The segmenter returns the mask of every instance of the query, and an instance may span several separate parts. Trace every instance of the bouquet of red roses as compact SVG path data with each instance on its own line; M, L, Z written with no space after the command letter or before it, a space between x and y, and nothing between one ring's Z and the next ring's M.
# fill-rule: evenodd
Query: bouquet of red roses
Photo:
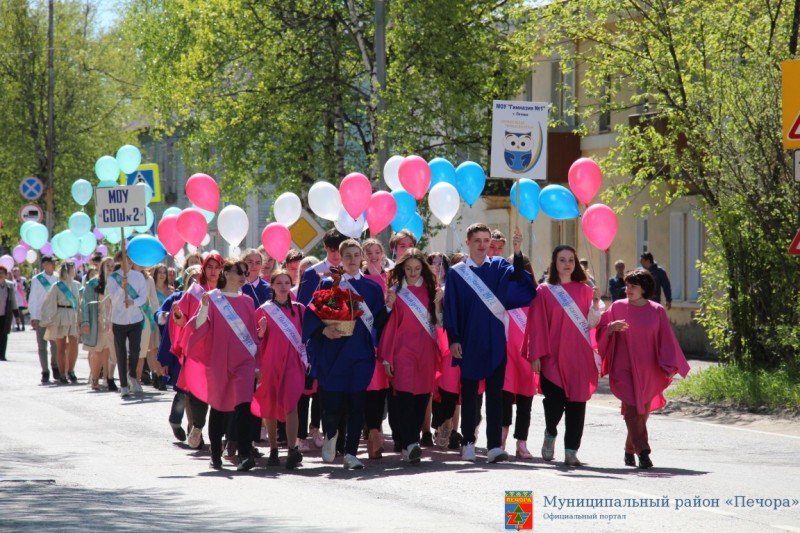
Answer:
M352 335L355 326L355 322L363 313L358 304L364 301L362 297L356 294L352 290L334 286L333 288L314 291L312 300L308 306L326 325L334 324L342 335Z

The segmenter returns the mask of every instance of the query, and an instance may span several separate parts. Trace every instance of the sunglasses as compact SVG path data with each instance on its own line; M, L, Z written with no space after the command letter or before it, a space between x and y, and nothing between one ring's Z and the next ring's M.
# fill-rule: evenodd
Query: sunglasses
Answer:
M236 274L240 276L248 277L249 275L249 271L247 270L243 271L239 269L236 269Z

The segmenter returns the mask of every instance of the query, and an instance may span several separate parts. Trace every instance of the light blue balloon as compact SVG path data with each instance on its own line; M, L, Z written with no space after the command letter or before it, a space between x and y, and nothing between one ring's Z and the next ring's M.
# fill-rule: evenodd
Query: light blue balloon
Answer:
M37 223L33 221L25 221L20 227L19 233L20 235L21 240L25 241L26 243L30 244L30 243L26 238L26 233L29 228L35 224Z
M127 239L134 233L134 228L132 227L127 226L123 228L124 237ZM117 229L117 234L119 231L119 229Z
M91 232L92 221L86 213L82 212L75 212L69 217L68 227L77 238L79 238Z
M520 186L520 204L519 211L522 216L526 218L529 222L533 222L538 214L539 210L539 196L542 190L537 183L532 180L527 178L523 178L518 182ZM517 207L516 200L516 196L517 182L511 187L510 196L512 206Z
M116 156L116 160L121 171L126 174L130 174L136 171L141 163L142 158L140 150L136 147L132 145L124 145L118 149Z
M120 169L118 162L114 157L105 155L97 160L95 166L95 173L100 181L113 181L118 182L119 179Z
M101 229L105 237L105 240L112 244L116 244L120 242L122 237L120 233L119 228L110 228L106 229Z
M142 183L138 184L145 187L145 195L146 205L149 205L152 201L154 194L153 190L148 183Z
M89 181L82 179L78 179L71 185L71 193L73 198L79 205L84 206L90 201L93 195L93 187Z
M539 205L542 211L553 219L560 220L567 220L579 217L579 211L576 199L572 192L560 185L549 185L542 189L539 195Z
M446 159L437 157L428 162L431 173L431 181L429 189L438 183L443 182L447 182L456 187L456 170L452 163Z
M205 210L193 204L192 205L193 208L198 210L199 211L203 214L205 218L207 223L211 223L215 215L215 213L214 212Z
M167 254L166 250L162 243L156 238L150 235L139 235L129 241L127 247L127 253L131 260L136 264L146 268L153 266L162 261Z
M407 222L402 229L405 229L409 231L415 236L418 241L423 237L424 231L424 223L422 218L419 213L415 212Z
M459 165L456 171L456 181L455 185L461 197L470 207L476 202L483 190L485 185L486 179L485 173L482 167L476 163L471 161L466 161Z
M120 185L119 181L109 180L102 180L98 183L97 188L104 188L115 187L120 186Z
M393 231L397 232L404 228L406 224L416 211L416 201L411 194L403 190L398 190L391 193L395 200L397 206L397 210L394 218L392 219L391 224Z
M79 240L79 245L78 252L83 256L88 256L93 253L97 246L97 240L92 232L88 234L83 236Z
M146 207L146 221L145 225L132 227L138 233L145 233L150 229L154 222L155 217L153 212L150 207Z
M24 239L27 244L31 246L32 249L38 250L48 242L49 234L47 227L39 223L33 223L26 230Z
M56 236L57 238L58 245L65 255L65 256L61 258L71 257L77 254L79 249L79 238L70 230L66 230L61 232Z
M162 218L167 216L174 215L180 215L182 211L179 207L173 206L164 210L163 215L162 213Z

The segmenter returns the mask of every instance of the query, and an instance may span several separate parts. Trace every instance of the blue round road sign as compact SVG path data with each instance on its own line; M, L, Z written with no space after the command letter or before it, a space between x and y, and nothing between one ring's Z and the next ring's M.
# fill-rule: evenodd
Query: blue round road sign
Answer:
M19 189L22 196L28 200L37 200L42 196L44 189L43 183L38 177L28 177L21 181Z

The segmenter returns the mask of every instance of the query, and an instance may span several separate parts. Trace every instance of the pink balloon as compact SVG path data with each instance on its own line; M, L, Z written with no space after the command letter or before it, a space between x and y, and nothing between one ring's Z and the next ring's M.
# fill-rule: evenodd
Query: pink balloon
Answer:
M93 233L95 237L98 241L102 240L104 238L104 234L97 228L93 228Z
M394 218L397 212L397 207L395 199L388 191L380 191L373 194L366 211L366 216L370 232L373 237L389 225Z
M602 173L598 165L594 160L587 158L580 158L573 163L570 168L568 174L568 180L571 190L578 200L587 205L600 190L602 178Z
M17 245L12 252L12 256L14 260L18 263L22 263L26 260L27 249L21 245Z
M96 249L97 252L102 254L103 256L107 256L108 254L108 250L107 246L103 245L99 245Z
M351 173L344 177L339 187L342 204L347 212L353 219L357 219L367 208L370 202L372 191L372 187L368 178L360 173Z
M48 255L52 256L53 252L52 245L49 241L42 245L39 250L42 255Z
M416 155L412 155L407 157L401 162L398 170L400 182L404 189L409 193L417 200L421 200L428 191L431 181L431 171L427 161L421 157Z
M186 208L177 216L176 225L177 234L185 241L195 246L200 246L207 232L207 223L205 217L201 211L193 208Z
M185 241L178 233L177 228L177 222L180 215L169 215L163 217L160 221L157 227L157 238L162 243L169 254L175 256L182 247Z
M208 211L217 212L220 196L218 185L212 177L206 174L199 173L191 176L186 183L186 194L190 201L196 206Z
M581 219L582 228L587 239L595 246L601 250L607 251L612 243L616 235L618 227L618 222L617 217L611 208L603 204L594 204L586 210Z
M20 246L24 247L26 251L31 249L31 246L23 240L20 240L19 245Z
M279 223L275 222L267 225L264 229L261 236L261 240L266 252L278 262L283 262L291 247L292 239L289 229Z

